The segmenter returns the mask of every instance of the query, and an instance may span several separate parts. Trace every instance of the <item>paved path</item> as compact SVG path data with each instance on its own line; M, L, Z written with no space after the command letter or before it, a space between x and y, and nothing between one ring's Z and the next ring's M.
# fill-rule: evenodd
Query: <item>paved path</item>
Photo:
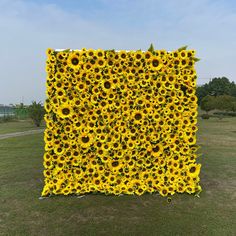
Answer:
M44 129L36 129L38 130L33 130L18 132L4 134L0 134L0 140L2 139L6 139L8 138L21 136L33 134L38 133L40 133L44 131Z

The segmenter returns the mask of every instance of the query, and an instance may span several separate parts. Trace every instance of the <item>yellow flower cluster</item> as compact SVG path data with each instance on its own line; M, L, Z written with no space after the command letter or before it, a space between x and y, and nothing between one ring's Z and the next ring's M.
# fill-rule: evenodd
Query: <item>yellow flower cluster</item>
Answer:
M56 194L82 194L92 192L99 192L107 194L135 194L140 195L146 192L158 192L163 196L172 195L176 192L181 193L193 193L200 190L199 175L201 165L196 163L197 152L196 138L197 122L196 73L194 67L195 57L195 51L186 49L169 52L163 50L145 51L129 51L95 50L89 49L56 51L48 48L46 65L47 77L47 98L45 104L46 113L45 117L46 127L44 138L45 142L44 167L45 185L41 196Z

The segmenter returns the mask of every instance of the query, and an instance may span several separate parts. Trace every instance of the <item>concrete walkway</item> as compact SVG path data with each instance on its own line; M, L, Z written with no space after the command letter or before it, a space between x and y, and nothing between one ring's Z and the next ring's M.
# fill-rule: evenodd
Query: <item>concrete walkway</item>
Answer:
M0 134L0 140L3 139L5 139L15 137L27 135L33 134L40 133L44 131L44 129L38 129L36 130L31 130L19 132L10 133L4 134Z

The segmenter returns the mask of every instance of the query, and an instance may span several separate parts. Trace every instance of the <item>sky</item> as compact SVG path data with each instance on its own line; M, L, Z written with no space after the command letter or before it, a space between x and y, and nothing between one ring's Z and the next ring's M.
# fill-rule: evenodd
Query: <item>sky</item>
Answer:
M165 49L169 51L177 49L187 44L189 49L196 49L197 57L202 59L196 65L198 77L197 81L198 85L206 83L212 78L225 76L230 80L236 82L236 62L235 58L236 46L236 1L232 0L143 0L61 0L54 1L50 0L0 0L0 104L14 104L22 102L29 104L34 100L44 102L46 89L45 84L46 78L45 65L46 57L45 52L47 48L62 49L68 48L77 49L86 48L101 49L147 50L153 42L155 49Z

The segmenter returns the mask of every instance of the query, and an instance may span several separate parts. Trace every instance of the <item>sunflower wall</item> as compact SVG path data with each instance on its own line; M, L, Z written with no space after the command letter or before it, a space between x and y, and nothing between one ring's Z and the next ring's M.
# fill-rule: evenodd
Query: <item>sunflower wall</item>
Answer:
M159 193L163 196L186 192L190 194L201 190L199 175L201 165L196 162L198 148L196 144L197 118L196 73L194 68L195 58L195 51L183 48L169 53L165 50L139 51L90 50L86 49L57 51L52 49L47 50L46 70L47 74L46 90L47 98L45 103L46 115L45 113L46 129L44 135L45 146L44 163L45 186L42 192L42 196L62 194L81 194L98 192L108 194L128 194Z

